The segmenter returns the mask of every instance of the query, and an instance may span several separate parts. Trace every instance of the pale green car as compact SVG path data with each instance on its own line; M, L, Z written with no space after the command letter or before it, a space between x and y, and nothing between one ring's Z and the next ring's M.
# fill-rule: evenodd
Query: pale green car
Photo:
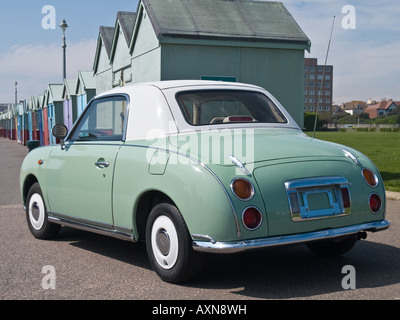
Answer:
M29 227L35 238L48 239L56 235L61 225L83 229L135 242L145 240L151 265L163 280L176 283L188 280L200 271L205 252L214 253L233 253L245 250L300 243L306 243L317 254L341 254L350 250L358 239L365 238L367 230L373 232L387 229L390 224L385 218L385 192L382 179L374 164L364 155L353 149L307 137L280 104L265 89L245 84L203 81L168 81L155 83L138 84L115 89L93 98L69 134L63 124L53 127L53 134L62 141L60 145L37 148L28 154L21 167L20 184Z

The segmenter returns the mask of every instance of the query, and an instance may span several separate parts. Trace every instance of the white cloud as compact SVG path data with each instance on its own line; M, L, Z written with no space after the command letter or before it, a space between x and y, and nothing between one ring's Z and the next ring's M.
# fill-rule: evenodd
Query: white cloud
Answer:
M62 83L63 71L63 58L61 44L60 46L52 44L47 46L43 45L17 45L12 47L4 54L0 55L0 71L2 75L0 82L0 102L14 102L14 82L18 81L18 99L28 99L43 93L50 83ZM68 44L67 51L67 78L76 78L79 70L92 70L97 40L89 40L76 43Z
M334 65L334 102L339 103L354 99L365 100L369 98L379 99L385 97L400 100L400 87L398 78L400 50L400 25L397 21L400 14L399 0L283 0L284 4L297 22L310 39L312 43L311 54L306 53L306 57L315 57L319 59L319 63L324 63L333 16L336 16L335 24L328 63ZM0 102L14 102L14 80L19 82L19 96L22 100L42 93L49 83L62 82L62 54L61 43L51 45L19 45L11 47L6 53L0 55ZM78 70L92 70L96 44L96 40L89 40L76 43L68 43L67 54L67 69L69 78L76 77ZM352 5L356 10L356 30L344 30L341 25L343 17L342 8L346 5Z
M397 22L400 12L400 7L397 0L366 0L362 1L350 0L328 0L324 1L310 0L284 0L283 2L300 26L312 42L311 53L305 56L318 58L320 64L324 64L333 17L336 16L334 30L327 64L334 64L334 102L340 103L355 99L366 101L370 98L379 100L384 97L400 100L400 87L398 79L400 48L400 26ZM347 16L341 12L344 5L351 5L355 8L356 18L356 30L346 30L342 28L342 20Z

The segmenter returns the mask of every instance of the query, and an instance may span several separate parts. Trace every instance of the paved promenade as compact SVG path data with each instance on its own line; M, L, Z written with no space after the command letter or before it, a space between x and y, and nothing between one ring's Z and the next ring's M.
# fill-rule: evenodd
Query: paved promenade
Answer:
M233 255L209 255L204 270L198 279L181 286L163 283L151 268L144 243L131 243L74 229L63 227L56 239L45 241L34 239L28 229L19 190L19 171L24 157L28 152L27 147L0 137L0 300L18 299L81 300L101 299L155 300L153 306L160 306L159 300L204 300L221 301L241 300L241 305L247 305L249 315L254 309L248 304L250 300L278 299L343 300L388 300L400 299L400 201L387 200L387 218L392 224L388 230L369 234L367 239L360 241L346 256L323 259L317 258L303 245L268 249L261 251L240 253ZM342 271L344 266L352 266L356 271L356 290L345 290L342 285L345 276ZM56 283L55 289L49 290L42 284L46 276L42 269L49 266L54 268Z
M0 183L0 205L13 205L18 203L22 203L20 196L19 185L19 170L21 166L22 162L24 158L28 152L28 148L8 139L0 138L0 164L1 168Z

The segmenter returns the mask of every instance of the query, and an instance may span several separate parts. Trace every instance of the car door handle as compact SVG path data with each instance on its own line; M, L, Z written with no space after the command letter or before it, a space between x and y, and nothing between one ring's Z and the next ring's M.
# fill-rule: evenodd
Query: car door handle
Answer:
M94 164L98 167L107 167L111 164L107 161L99 161Z

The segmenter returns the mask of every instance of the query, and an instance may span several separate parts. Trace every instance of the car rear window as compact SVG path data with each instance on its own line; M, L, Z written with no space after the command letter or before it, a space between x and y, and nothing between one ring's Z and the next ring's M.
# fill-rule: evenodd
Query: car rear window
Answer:
M231 90L200 90L194 91L181 92L177 96L177 100L185 120L191 125L198 126L220 124L247 123L287 123L287 120L275 104L265 95L261 93L253 91Z

